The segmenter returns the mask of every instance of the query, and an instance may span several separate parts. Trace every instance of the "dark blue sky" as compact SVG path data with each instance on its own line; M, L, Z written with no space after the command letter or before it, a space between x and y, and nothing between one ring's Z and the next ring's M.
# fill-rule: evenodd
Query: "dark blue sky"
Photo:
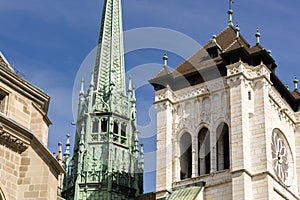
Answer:
M24 78L41 88L51 96L49 115L53 123L49 132L49 147L51 151L56 151L56 146L59 141L65 141L65 134L69 131L74 134L74 128L69 124L74 120L72 114L72 90L76 75L84 59L97 44L103 0L62 0L58 1L54 0L1 0L0 13L0 49L14 68L24 75ZM300 2L296 0L275 1L271 0L236 0L233 6L234 10L234 22L238 22L241 29L241 33L252 45L256 44L254 35L257 27L259 27L262 35L261 42L264 47L271 50L278 66L277 74L284 83L288 83L290 88L293 88L292 80L294 74L300 75L298 60L300 42L299 38ZM201 44L205 44L213 35L218 33L227 26L227 19L228 1L213 0L209 1L181 0L128 0L123 2L124 30L147 27L162 27L180 32L192 38ZM140 66L149 66L162 64L162 49L143 49L129 53L126 57L127 70ZM151 106L154 97L150 85L143 85L138 90L137 100L146 104L138 104L138 118L141 125L151 124L151 119L148 115L149 111L144 105ZM150 139L145 139L146 151L151 152L155 151L155 132ZM183 59L174 53L169 55L170 59L169 63L170 67L176 67ZM154 190L154 173L147 175L146 191ZM164 38L156 38L163 43ZM176 44L177 40L171 41Z

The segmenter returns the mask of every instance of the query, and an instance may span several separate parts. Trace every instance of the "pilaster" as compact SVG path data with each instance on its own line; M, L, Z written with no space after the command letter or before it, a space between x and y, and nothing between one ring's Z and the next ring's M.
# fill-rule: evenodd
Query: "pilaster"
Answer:
M156 171L157 169L156 178L156 189L157 193L156 198L161 199L165 198L172 189L172 181L173 183L172 176L173 178L172 171L172 161L173 155L172 157L173 152L172 148L173 144L172 145L173 123L173 111L172 96L172 92L170 88L164 90L166 97L163 101L156 102L157 118L157 164Z
M300 111L299 111L295 114L296 118L297 122L296 123L295 132L295 136L296 152L296 162L297 166L296 169L298 188L298 196L300 196Z

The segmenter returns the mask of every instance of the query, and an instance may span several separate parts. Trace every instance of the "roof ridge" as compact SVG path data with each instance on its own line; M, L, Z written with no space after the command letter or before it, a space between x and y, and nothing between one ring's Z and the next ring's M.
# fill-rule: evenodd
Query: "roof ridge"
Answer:
M225 52L229 49L238 42L236 41L238 40L234 40L226 49L225 48L223 52Z
M167 73L168 74L172 74L169 72L171 72L168 68L168 66L164 65L158 73L155 73L157 74L153 76L150 80L158 78L161 76L161 72L162 74L165 70Z

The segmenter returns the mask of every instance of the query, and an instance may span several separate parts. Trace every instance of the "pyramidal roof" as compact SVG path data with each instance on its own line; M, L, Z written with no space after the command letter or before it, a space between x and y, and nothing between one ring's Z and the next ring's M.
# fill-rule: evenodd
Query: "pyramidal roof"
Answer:
M255 45L251 46L240 33L239 30L231 25L229 25L197 51L172 71L167 71L164 66L160 72L149 81L153 85L156 91L165 88L168 84L174 90L176 90L206 81L211 80L215 77L211 74L209 74L211 69L215 68L216 66L222 76L226 76L227 72L226 66L231 63L235 63L241 61L253 66L257 66L263 62L271 71L271 81L273 82L274 86L288 102L294 110L300 109L299 101L300 97L299 92L290 92L282 83L275 73L277 66L271 54L260 44L259 40ZM204 80L203 75L212 75L210 79ZM197 81L193 80L188 78L194 76L198 76ZM182 84L182 79L188 80L187 84ZM255 36L260 37L259 31Z

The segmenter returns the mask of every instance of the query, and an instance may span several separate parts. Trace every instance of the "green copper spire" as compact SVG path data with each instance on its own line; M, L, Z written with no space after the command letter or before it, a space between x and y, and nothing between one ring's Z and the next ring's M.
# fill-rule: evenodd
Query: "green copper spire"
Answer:
M100 95L98 103L103 103L101 99L105 100L111 106L110 109L115 110L114 105L111 101L117 101L126 93L125 86L124 59L123 34L121 0L105 0L100 33L98 45L96 61L94 71L94 77L95 87L99 94ZM100 108L104 108L101 105Z
M64 185L62 193L63 197L68 200L87 199L120 200L127 199L131 200L135 199L139 194L143 193L143 179L144 157L143 148L140 153L139 146L136 113L136 103L135 90L130 77L127 93L126 94L124 56L122 24L122 13L121 0L105 0L97 54L95 65L87 92L84 92L84 81L82 81L81 88L79 92L78 114L76 122L76 131L73 155L71 158L67 149L65 155L66 160L65 167L67 173L64 180ZM66 148L70 147L68 138Z

